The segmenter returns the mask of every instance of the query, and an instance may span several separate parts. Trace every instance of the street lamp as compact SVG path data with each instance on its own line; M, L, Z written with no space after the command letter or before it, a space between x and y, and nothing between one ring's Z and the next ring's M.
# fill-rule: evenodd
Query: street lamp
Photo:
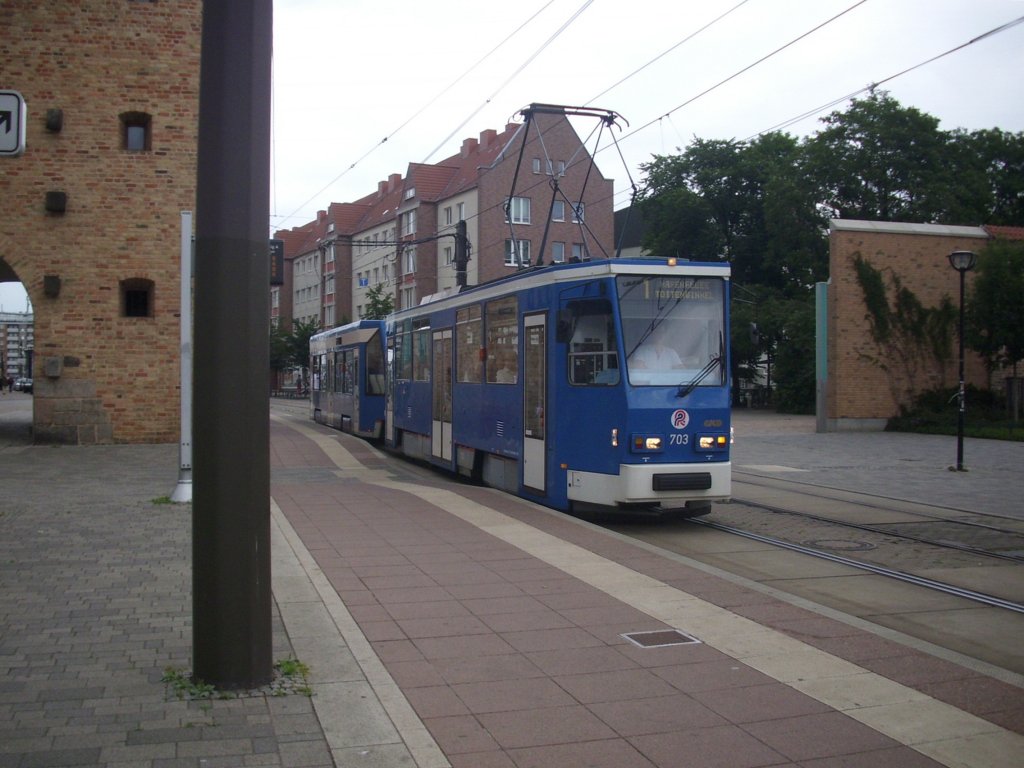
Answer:
M948 256L950 264L959 274L959 379L958 402L957 447L956 471L966 471L963 465L963 447L965 408L965 401L964 308L965 274L975 266L977 257L975 253L970 251L954 251Z

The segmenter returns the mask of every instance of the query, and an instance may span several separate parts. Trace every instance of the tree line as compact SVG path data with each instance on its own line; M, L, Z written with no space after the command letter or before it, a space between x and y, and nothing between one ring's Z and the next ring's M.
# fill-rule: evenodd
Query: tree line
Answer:
M733 280L733 382L753 379L755 363L767 356L777 408L790 411L811 411L814 403L814 283L828 279L828 221L832 218L966 225L1024 225L1024 134L997 129L941 131L938 118L901 104L884 91L875 91L822 119L823 128L803 140L784 133L768 132L748 141L697 139L679 154L659 156L641 167L646 177L637 202L645 231L642 244L649 252L695 260L731 262ZM992 362L1020 359L1022 341L1001 318L1020 316L1024 293L1024 274L1005 263L1021 251L1020 244L1002 244L990 250L993 258L979 260L979 275L971 299L971 345ZM999 286L1001 314L985 311L986 302L976 296L988 286ZM989 270L998 271L998 280L983 278ZM758 333L747 331L755 322Z

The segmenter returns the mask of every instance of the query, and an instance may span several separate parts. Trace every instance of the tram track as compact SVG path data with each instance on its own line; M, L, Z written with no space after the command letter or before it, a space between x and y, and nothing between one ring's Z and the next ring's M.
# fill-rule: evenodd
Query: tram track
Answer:
M741 529L707 520L697 518L690 521L696 524L746 538L862 570L967 600L1024 614L1024 604L1015 602L961 587L857 560L821 550L771 537L765 536Z
M972 554L1015 562L1024 563L1024 556L1020 555L979 548L953 541L928 538L894 530L892 526L888 527L863 524L840 520L831 517L786 509L743 498L733 497L732 502L755 508L771 513L797 516L802 518L872 533L892 536L933 546L951 549ZM1021 538L1024 545L1024 536L1018 531L977 524L967 521L949 520L938 516L931 519L967 527L981 528L993 532Z

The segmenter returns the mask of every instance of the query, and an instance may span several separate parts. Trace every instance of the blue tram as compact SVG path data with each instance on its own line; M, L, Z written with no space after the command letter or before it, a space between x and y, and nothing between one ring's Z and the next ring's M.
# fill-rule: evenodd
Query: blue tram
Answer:
M368 439L378 439L383 435L385 406L385 324L379 320L362 320L314 335L310 340L310 391L312 415L315 421Z
M387 321L388 391L385 406L384 439L387 447L551 507L578 512L626 510L696 515L708 512L712 501L729 498L731 481L728 337L729 266L660 259L616 259L539 267L394 313Z

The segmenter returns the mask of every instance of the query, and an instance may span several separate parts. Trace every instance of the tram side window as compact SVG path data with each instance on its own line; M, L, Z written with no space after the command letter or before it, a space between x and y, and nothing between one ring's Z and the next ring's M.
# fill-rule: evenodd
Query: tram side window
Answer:
M396 330L395 337L395 354L397 365L397 380L412 380L412 360L413 354L411 321L403 321Z
M431 356L430 341L430 332L429 319L414 320L413 329L413 369L415 381L430 381Z
M518 368L518 300L513 296L488 302L486 306L487 348L487 382L492 383L516 384Z
M343 388L344 374L346 366L346 353L341 351L337 351L334 357L334 386L333 391L340 392L346 391Z
M458 381L462 382L481 383L483 379L483 365L481 357L481 351L484 346L483 342L481 309L480 305L473 305L457 311L456 318L456 332Z
M317 391L329 391L330 367L329 356L325 353L315 357L315 365L313 375L313 389Z
M373 395L383 395L385 391L385 371L383 353L378 335L374 335L367 343L365 350L366 382L366 393Z
M571 331L568 347L568 371L571 384L589 386L606 386L618 384L620 378L614 321L610 302L605 299L587 299L569 302L567 308Z

